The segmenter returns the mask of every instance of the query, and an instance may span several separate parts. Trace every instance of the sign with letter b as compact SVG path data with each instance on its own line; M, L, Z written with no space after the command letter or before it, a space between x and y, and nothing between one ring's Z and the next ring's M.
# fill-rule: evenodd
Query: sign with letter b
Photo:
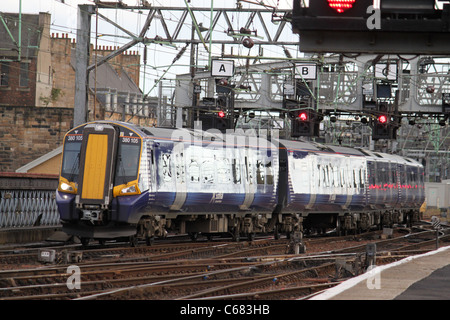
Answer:
M317 76L317 65L315 64L296 64L296 78L299 78L305 80L316 80Z

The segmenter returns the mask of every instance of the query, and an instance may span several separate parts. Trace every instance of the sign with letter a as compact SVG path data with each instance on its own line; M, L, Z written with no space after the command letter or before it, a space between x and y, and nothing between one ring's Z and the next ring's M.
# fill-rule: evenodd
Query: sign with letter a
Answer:
M211 76L214 77L221 77L223 78L228 77L232 77L234 74L234 61L232 60L212 60L211 63Z

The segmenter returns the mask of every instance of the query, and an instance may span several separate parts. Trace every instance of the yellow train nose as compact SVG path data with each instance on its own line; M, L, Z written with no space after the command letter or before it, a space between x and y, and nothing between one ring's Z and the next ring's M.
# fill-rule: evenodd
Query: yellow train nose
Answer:
M108 136L105 134L90 134L87 142L86 153L86 158L83 176L83 188L81 197L84 199L103 199L104 193L105 178L108 154Z

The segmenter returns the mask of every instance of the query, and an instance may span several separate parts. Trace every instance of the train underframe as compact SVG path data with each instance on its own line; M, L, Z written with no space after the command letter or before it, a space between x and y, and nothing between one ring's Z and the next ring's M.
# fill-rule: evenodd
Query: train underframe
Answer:
M313 233L324 233L333 229L338 236L364 232L375 227L380 229L384 227L391 227L395 224L402 224L409 227L415 222L417 222L421 219L419 209L375 209L377 210L363 211L351 211L338 213L332 213L310 214L305 217L303 225L306 234Z
M312 213L306 214L302 213L276 214L259 213L243 214L217 214L195 215L182 215L173 219L157 216L149 216L143 217L138 225L137 238L142 239L164 236L169 232L188 233L194 241L201 234L210 237L217 234L230 234L235 242L244 239L252 240L257 233L273 233L276 239L283 233L289 238L293 237L302 240L303 234L322 233L333 231L339 236L364 232L374 228L391 227L396 224L403 224L409 227L420 220L420 214L418 209L376 209L378 210L334 213Z
M137 231L136 238L143 239L164 236L171 232L183 234L189 234L194 241L200 234L209 237L220 234L230 234L234 241L238 241L244 238L252 241L257 233L269 233L273 232L277 238L281 234L286 234L290 235L298 232L302 232L302 224L303 218L298 214L271 214L265 213L253 214L215 214L191 215L179 215L175 218L158 216L146 216L142 217L137 227Z
M108 220L102 225L95 225L86 221L63 225L66 232L78 236L83 244L88 244L91 239L96 239L103 243L106 239L119 238L128 238L132 245L136 245L139 240L145 240L148 245L152 243L153 239L166 237L169 233L188 234L194 241L200 234L210 238L216 235L230 235L235 242L244 239L253 240L256 234L262 233L266 234L273 233L276 240L282 234L302 244L303 235L325 233L333 230L338 235L354 234L367 231L372 228L391 227L395 224L404 224L408 226L420 220L420 214L418 209L378 209L369 211L328 212L314 213L309 212L289 213L241 213L233 214L225 213L180 215L176 214L160 214L143 215L137 224L118 224ZM114 230L121 230L113 238Z

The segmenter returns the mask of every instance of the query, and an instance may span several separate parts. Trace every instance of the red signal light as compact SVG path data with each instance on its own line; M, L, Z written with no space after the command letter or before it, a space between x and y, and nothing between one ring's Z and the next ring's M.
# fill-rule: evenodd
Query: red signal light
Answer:
M347 10L352 8L354 3L357 1L355 0L328 0L329 6L330 7L335 10L339 13L342 13Z
M308 116L306 112L301 112L298 117L300 117L298 118L302 121L306 121L308 120Z
M388 119L386 115L380 115L378 118L378 122L382 124L383 124L387 123Z
M226 114L225 113L225 112L221 110L221 111L218 112L218 116L221 118L224 118Z

